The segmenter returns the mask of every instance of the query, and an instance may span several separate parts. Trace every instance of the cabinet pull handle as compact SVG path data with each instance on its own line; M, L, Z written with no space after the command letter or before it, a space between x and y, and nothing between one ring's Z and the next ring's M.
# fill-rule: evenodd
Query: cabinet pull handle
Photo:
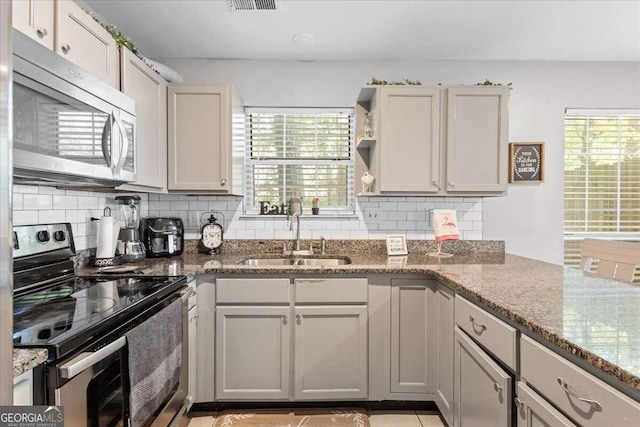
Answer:
M297 316L296 314L296 322L299 326L302 322L302 316L298 314Z
M286 314L281 316L282 322L283 325L287 325L288 321L288 317Z
M564 392L573 397L583 402L587 403L596 411L601 412L602 408L601 404L595 400L586 398L581 396L570 390L568 385L560 376L557 379L558 384L560 385Z
M501 393L503 389L502 385L501 387L497 382L494 382L494 390L499 393Z
M433 180L432 183L432 185L438 189L439 191L440 189L440 187L437 180Z
M36 31L36 35L37 34L39 38L43 38L47 36L48 34L47 30L43 27L39 27Z
M480 333L481 333L489 328L484 324L476 323L474 318L473 316L469 316L469 319L475 331L476 328L480 329Z
M455 186L455 182L454 181L450 181L448 182L449 186L453 187Z
M70 45L68 44L66 44L62 46L61 49L64 54L68 54L68 53L71 49Z
M221 179L220 184L222 185L220 186L225 186L226 184L226 179Z
M519 398L520 397L515 397L514 400L514 402L517 408L524 409L525 404L526 403Z

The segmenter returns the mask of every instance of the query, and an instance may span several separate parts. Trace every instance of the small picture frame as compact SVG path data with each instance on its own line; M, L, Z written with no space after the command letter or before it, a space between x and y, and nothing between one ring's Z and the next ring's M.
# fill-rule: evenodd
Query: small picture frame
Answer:
M535 142L531 143L509 143L509 183L540 183L544 182L544 142Z
M386 241L387 249L387 256L404 255L408 255L408 252L406 243L406 239L405 235L387 235Z

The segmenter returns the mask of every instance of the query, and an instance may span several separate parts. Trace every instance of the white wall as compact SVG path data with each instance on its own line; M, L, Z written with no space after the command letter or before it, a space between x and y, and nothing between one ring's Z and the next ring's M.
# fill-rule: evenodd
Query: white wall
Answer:
M386 80L417 79L426 85L442 84L446 85L471 84L489 79L495 82L513 83L510 104L510 142L545 141L546 167L544 184L510 185L507 197L484 199L483 214L483 238L505 240L507 252L560 264L562 263L563 179L563 116L565 108L640 108L640 63L573 62L451 61L380 62L312 62L290 61L200 60L160 59L158 59L178 71L190 82L231 82L236 85L247 106L332 106L341 107L354 105L360 87L373 77Z

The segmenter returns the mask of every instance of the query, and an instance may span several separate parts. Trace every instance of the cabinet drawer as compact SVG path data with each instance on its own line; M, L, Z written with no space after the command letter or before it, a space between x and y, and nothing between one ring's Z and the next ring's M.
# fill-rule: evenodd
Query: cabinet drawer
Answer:
M521 375L524 380L580 425L585 427L606 426L628 426L635 425L640 417L640 404L577 366L527 337L522 336L520 341L521 355Z
M477 306L460 297L455 297L455 314L456 324L513 370L516 371L516 330L513 328Z
M276 279L216 279L216 301L218 304L223 303L289 303L289 289L290 283L289 279L281 278Z
M295 279L295 303L302 303L367 303L368 287L368 281L364 278L347 278L331 279L312 278L308 279Z

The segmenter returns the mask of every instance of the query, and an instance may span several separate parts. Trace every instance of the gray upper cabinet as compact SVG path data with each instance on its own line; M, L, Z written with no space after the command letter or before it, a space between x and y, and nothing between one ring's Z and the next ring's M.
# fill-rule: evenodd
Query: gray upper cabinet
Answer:
M166 191L167 183L167 82L128 49L124 48L121 51L121 91L135 100L136 104L136 123L137 137L136 146L137 152L136 181L129 184L139 186L141 190L154 191Z
M370 86L362 89L356 105L356 132L358 136L365 135L364 122L367 115L372 134L370 138L359 138L357 142L356 174L359 178L365 171L375 176L372 193L383 195L399 194L442 195L500 195L506 193L508 166L508 109L509 87L462 86L458 87L388 86L374 87Z
M12 9L13 27L17 29L51 50L54 49L54 1L21 0L12 2Z
M168 189L173 190L214 192L223 194L232 192L233 115L243 112L242 102L231 84L205 84L201 85L183 84L170 84L168 92Z
M448 110L447 115L446 154L446 189L448 193L459 192L463 193L476 192L498 193L506 191L508 171L508 101L509 87L457 87L447 89Z

